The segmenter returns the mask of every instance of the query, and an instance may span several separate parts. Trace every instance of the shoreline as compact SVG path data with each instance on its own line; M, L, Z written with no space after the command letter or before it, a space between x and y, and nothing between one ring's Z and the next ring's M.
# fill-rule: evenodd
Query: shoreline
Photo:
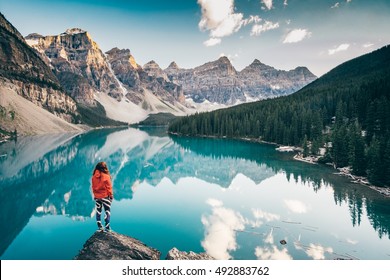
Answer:
M377 192L387 198L390 198L390 188L384 187L380 187L373 185L368 181L367 177L361 176L352 175L350 167L336 168L333 164L329 164L332 168L339 171L339 172L333 174L349 178L351 183L358 184L368 187L373 190ZM307 157L303 157L302 154L295 154L292 159L299 161L311 164L318 164L318 157L312 156Z
M352 175L349 168L337 168L332 165L331 166L335 169L339 171L339 172L333 174L350 178L351 182L357 184L368 187L373 190L377 192L386 198L390 198L390 188L384 187L380 187L370 184L366 177ZM270 142L258 139L245 137L230 137L222 136L224 137L215 136L201 135L195 136L185 135L168 131L167 133L170 135L174 135L180 137L195 137L219 139L233 139L235 140L246 141L263 144L267 144L282 147L284 146L277 143ZM294 151L280 150L275 149L276 151L283 152L293 152L297 154L295 154L293 157L294 160L304 162L310 164L314 164L318 165L318 156L310 156L305 158L299 153L295 152L300 151L301 147L293 147L285 146L289 148L294 149Z

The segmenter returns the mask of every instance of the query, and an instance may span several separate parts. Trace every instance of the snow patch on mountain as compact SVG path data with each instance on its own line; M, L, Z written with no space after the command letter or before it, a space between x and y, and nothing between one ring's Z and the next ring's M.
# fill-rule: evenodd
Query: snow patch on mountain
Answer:
M107 116L108 117L114 120L125 122L130 124L139 122L147 118L149 112L147 112L130 101L126 98L122 98L122 100L118 102L117 100L103 93L95 93L95 99L105 108Z

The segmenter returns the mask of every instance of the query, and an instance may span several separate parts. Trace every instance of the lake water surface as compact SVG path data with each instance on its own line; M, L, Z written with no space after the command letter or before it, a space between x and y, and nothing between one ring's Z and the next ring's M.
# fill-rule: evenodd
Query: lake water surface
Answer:
M80 135L64 134L19 138L17 142L9 142L0 146L0 188L2 200L0 206L0 259L72 259L95 230L94 205L90 190L90 179L93 168L98 161L106 161L110 169L114 186L114 196L111 225L114 231L131 236L161 251L163 258L172 247L187 251L206 252L218 259L390 259L390 200L363 186L350 183L344 178L331 174L335 171L326 167L312 165L292 160L291 155L276 152L274 146L226 139L204 139L169 137L163 129L141 130L131 128L122 130L99 130ZM282 245L280 240L285 240L288 244Z

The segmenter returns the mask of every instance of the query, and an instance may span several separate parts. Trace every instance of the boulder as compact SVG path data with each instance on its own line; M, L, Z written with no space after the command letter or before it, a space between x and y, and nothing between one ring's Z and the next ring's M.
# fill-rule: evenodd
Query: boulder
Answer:
M168 260L213 260L215 259L206 253L195 253L191 251L189 252L180 251L176 248L174 246L168 253L165 259Z
M80 252L75 258L77 260L159 260L161 253L157 250L146 245L140 241L131 237L121 234L113 232L95 232L86 242Z

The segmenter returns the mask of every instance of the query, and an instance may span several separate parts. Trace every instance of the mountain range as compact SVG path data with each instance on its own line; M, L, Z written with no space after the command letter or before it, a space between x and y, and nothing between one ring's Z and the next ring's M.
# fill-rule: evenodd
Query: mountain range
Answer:
M182 86L187 99L191 99L192 103L199 103L208 102L227 105L231 105L281 96L290 94L300 89L317 78L305 67L297 67L296 69L288 71L278 70L262 63L256 59L248 66L241 71L236 70L227 57L221 56L218 60L206 63L193 69L182 69L173 61L165 71L170 80Z
M24 38L0 13L0 22L2 42L0 52L1 67L0 72L2 94L10 91L16 94L9 101L11 94L1 103L2 129L6 131L17 130L19 134L39 133L47 127L38 125L39 121L35 121L30 125L31 120L21 112L20 108L29 108L35 114L40 111L38 119L52 119L52 131L58 131L80 129L71 124L85 124L95 126L114 124L111 120L127 123L136 123L146 118L149 114L162 112L177 115L184 115L264 99L291 94L317 78L304 66L288 71L278 70L262 63L257 59L241 71L235 69L228 58L223 56L216 60L191 69L182 69L174 61L164 70L155 61L151 61L142 66L138 64L129 49L114 48L104 53L88 32L78 28L69 29L58 35L44 36L34 32ZM42 109L50 112L55 116L44 117L45 113L24 102L20 96ZM12 118L6 116L13 111ZM62 123L62 119L70 125Z

